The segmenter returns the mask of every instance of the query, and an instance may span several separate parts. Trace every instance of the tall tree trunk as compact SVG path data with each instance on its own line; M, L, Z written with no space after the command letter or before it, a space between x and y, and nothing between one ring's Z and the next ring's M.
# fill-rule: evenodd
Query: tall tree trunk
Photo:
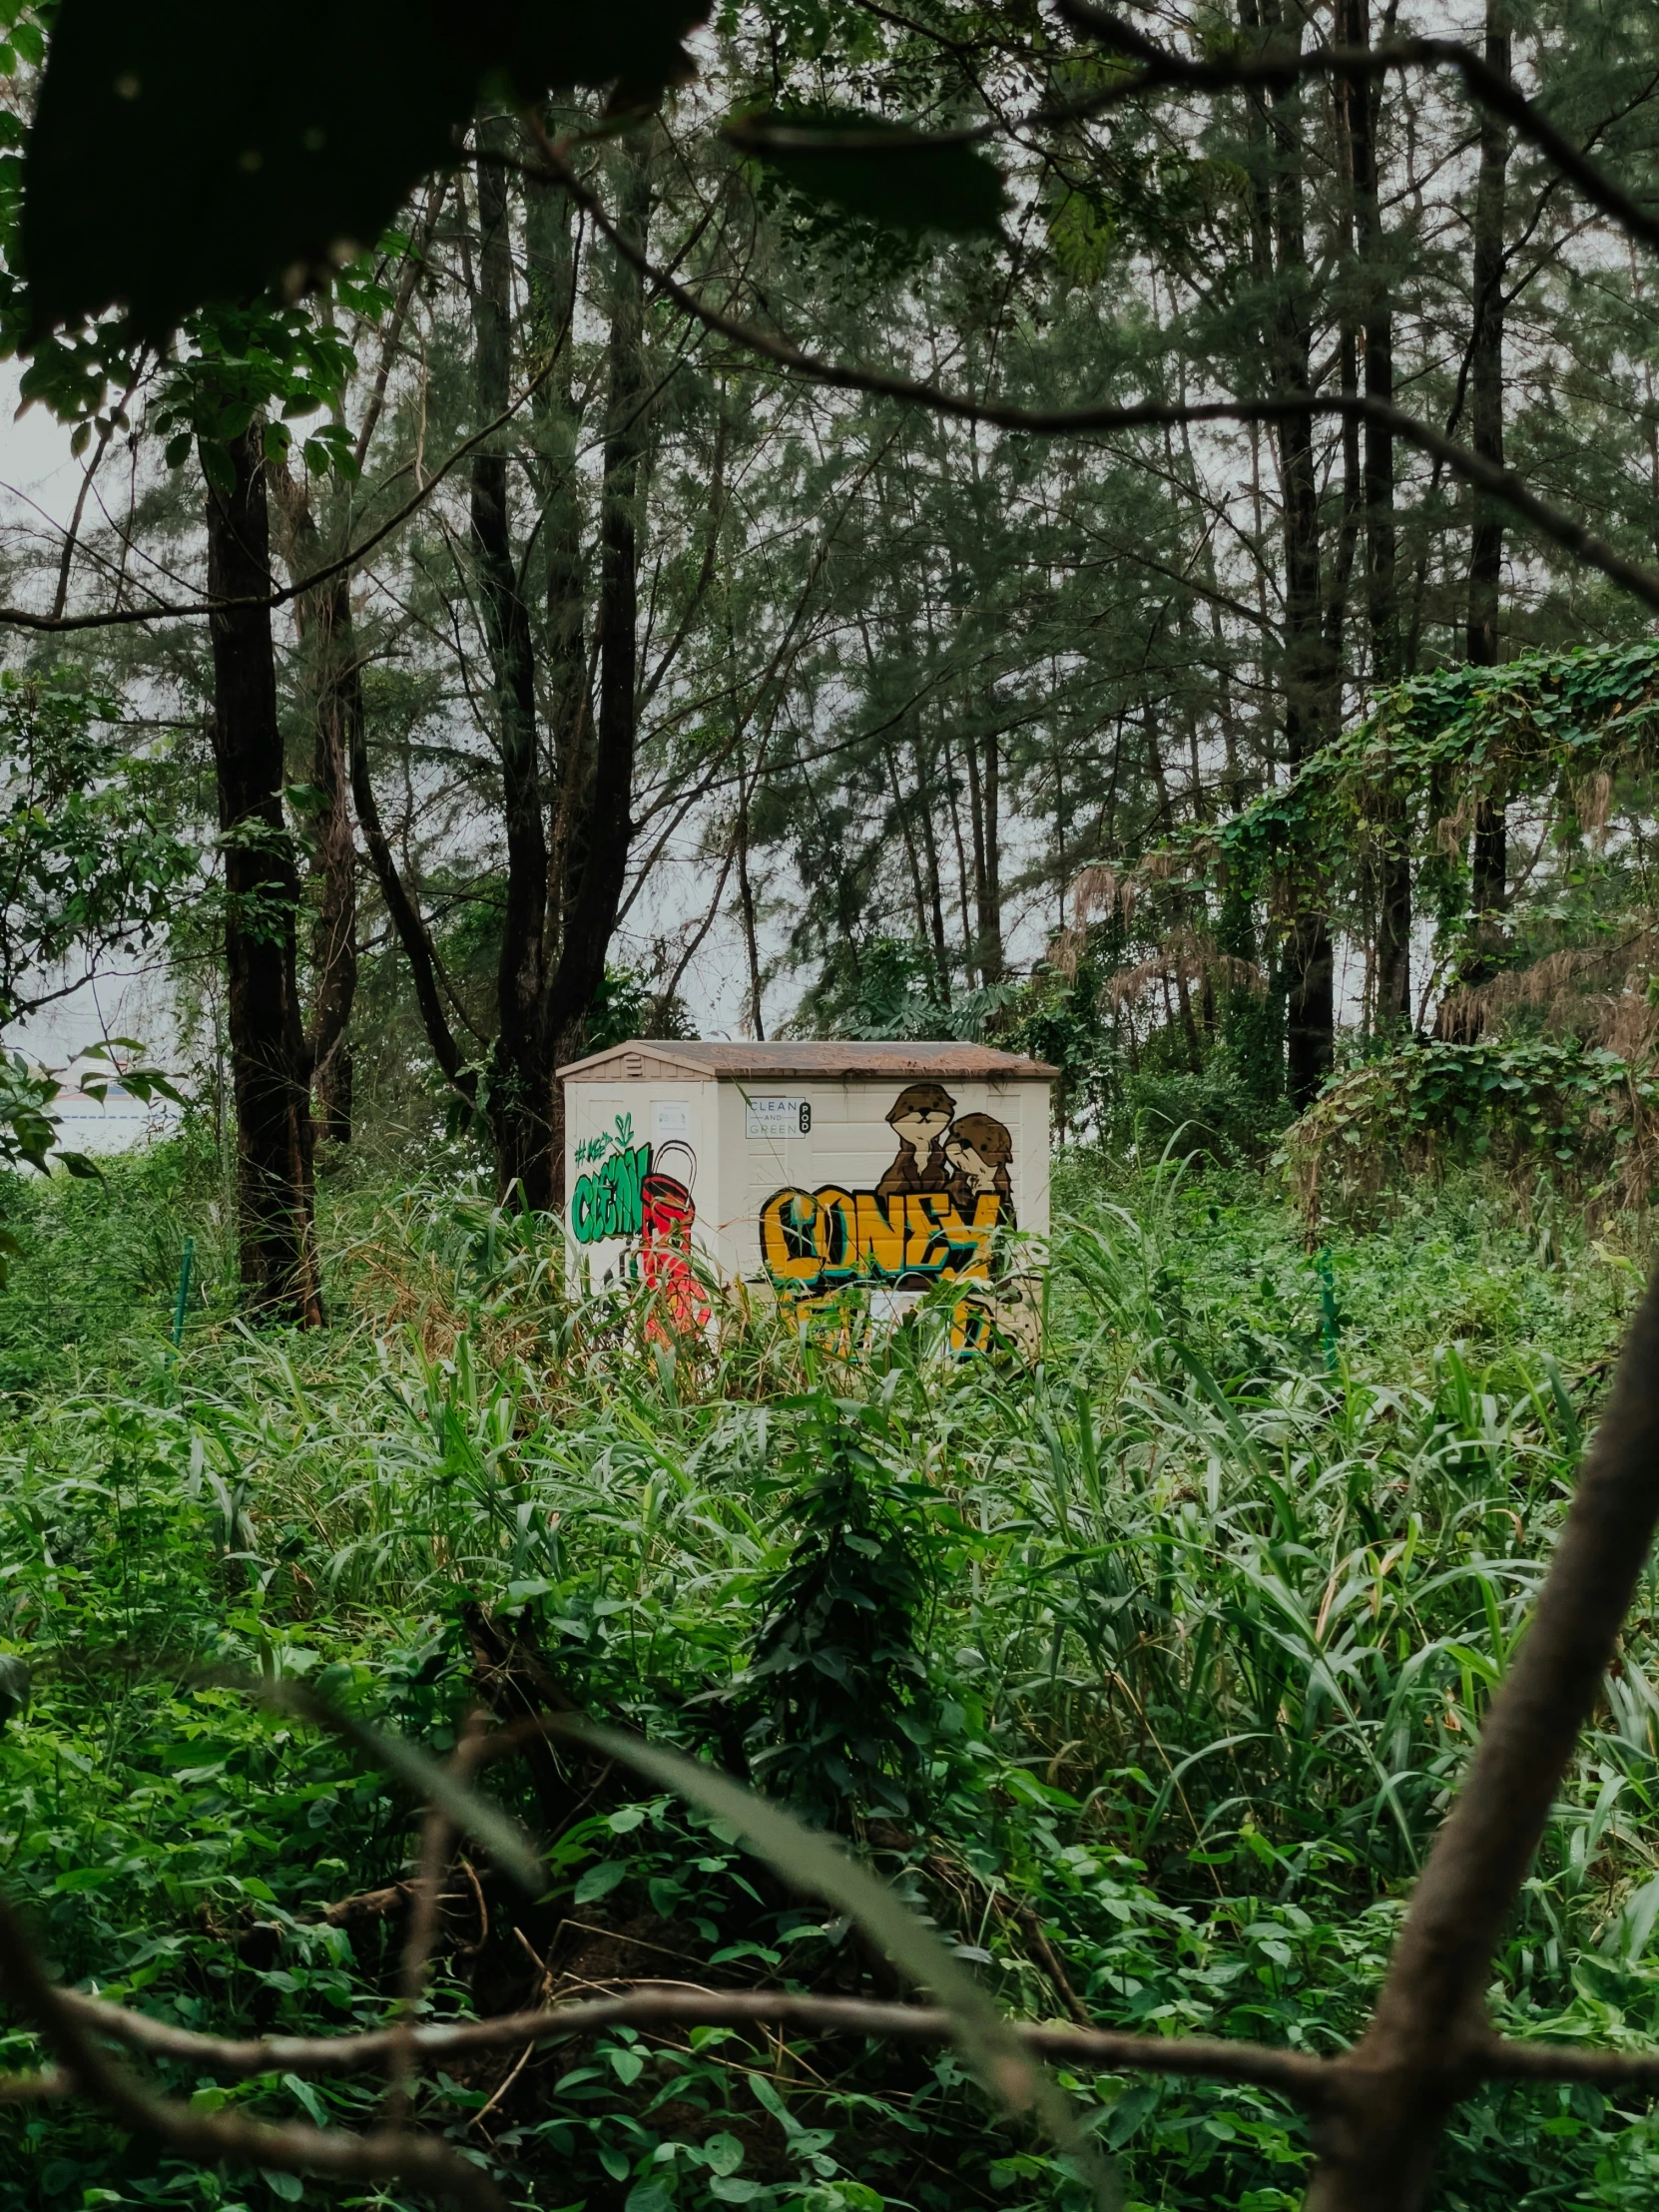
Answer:
M571 896L585 856L584 826L592 798L594 723L586 612L586 567L582 543L581 410L575 387L573 337L579 271L570 200L561 187L534 181L527 186L526 249L530 343L538 355L557 354L557 365L538 390L535 402L538 432L549 475L540 521L545 587L544 696L547 702L552 784L547 935L550 956L562 937Z
M635 828L632 810L638 703L638 506L645 449L644 280L634 265L616 256L608 338L608 386L600 502L600 575L597 619L600 660L595 755L581 865L568 903L558 960L547 989L544 1017L551 1069L581 1054L587 1015L601 984L619 909ZM619 221L624 236L643 246L648 230L651 183L650 146L626 149ZM554 1205L563 1203L564 1089L555 1079L551 1084L550 1173Z
M1142 705L1142 728L1148 771L1158 796L1161 827L1166 839L1174 835L1173 799L1157 733L1156 714L1150 696ZM1202 1048L1193 1012L1185 946L1178 947L1173 960L1181 1024L1192 1072L1199 1073L1202 1067ZM1190 927L1190 908L1185 890L1176 890L1171 896L1171 909L1179 937L1187 937ZM1168 1018L1173 1026L1174 1014L1170 1004L1169 970L1167 966L1162 980Z
M891 801L891 822L905 852L912 893L915 942L919 947L929 943L928 919L920 857L908 807L898 781L895 749L883 746L882 755ZM946 995L943 962L935 956L934 984L939 1003L943 1003Z
M323 1319L314 1238L309 1069L297 983L295 946L298 876L282 810L283 754L277 718L274 645L269 607L225 607L210 618L214 682L213 738L227 893L228 1022L238 1123L240 1271L251 1305L275 1318L316 1327ZM228 449L233 480L225 492L209 488L207 510L210 597L261 600L272 590L269 517L262 426L257 420Z
M525 1204L544 1211L554 1203L550 1111L551 1069L544 1015L548 866L530 627L512 542L508 456L498 443L486 443L472 461L470 511L472 546L492 670L497 745L501 764L507 875L497 981L498 1022L487 1108L496 1150L498 1183L503 1196L516 1188ZM509 401L512 328L511 201L506 166L487 162L478 171L479 240L473 302L476 410L480 424L505 414ZM479 125L479 138L490 150L505 151L505 127L491 121Z
M348 1143L351 1135L353 1062L348 1030L357 982L355 844L346 797L352 731L362 712L360 671L356 662L347 576L342 574L318 590L313 634L318 655L318 682L311 779L320 801L312 829L314 851L312 873L317 892L311 939L312 992L307 1048L318 1129L332 1142Z
M974 933L970 920L969 874L967 851L962 829L959 802L959 780L954 772L948 739L945 744L942 761L957 867L957 897L962 939L964 977L970 990L981 979L977 966Z
M999 763L994 733L987 738L983 760L973 734L967 733L962 744L968 779L972 843L975 930L972 962L983 985L1001 980L1005 968L1000 915Z
M311 825L312 858L311 1004L306 1039L315 1116L320 1134L335 1142L348 1142L351 1134L352 1062L348 1030L357 981L356 912L356 850L347 800L349 765L362 715L361 676L353 633L349 574L342 572L301 596L294 604L312 702L313 744L310 783L320 802ZM284 467L270 473L281 528L284 561L294 579L322 564L322 541L305 486Z
M1393 403L1393 318L1380 192L1378 143L1382 91L1381 78L1358 76L1345 82L1354 196L1356 261L1367 287L1364 311L1364 387L1367 398L1384 407ZM1395 456L1393 432L1386 422L1372 418L1364 428L1365 576L1373 687L1394 685L1400 674L1394 499ZM1379 858L1375 1023L1384 1033L1410 1021L1411 879L1407 824L1401 800L1392 792L1383 795L1379 810L1382 841ZM1353 48L1371 47L1370 0L1345 0L1344 40Z
M741 780L737 836L737 858L740 906L748 970L750 1034L758 1041L764 1041L763 988L758 941L757 910L749 862L749 827L751 792L748 780Z
M1471 448L1482 458L1502 467L1504 445L1503 378L1505 228L1509 140L1506 126L1491 111L1482 110L1472 247L1472 319L1469 386ZM1474 827L1472 883L1477 971L1489 971L1491 953L1501 941L1507 897L1506 816L1503 793L1495 788L1478 802ZM1503 509L1474 495L1466 641L1467 661L1478 666L1494 666L1499 658L1498 630L1503 549ZM1507 79L1511 56L1506 0L1487 0L1484 56L1488 67Z
M373 871L400 945L408 961L418 1009L436 1063L458 1097L471 1108L477 1105L477 1077L452 1029L444 1009L434 948L418 907L405 886L380 816L370 774L364 722L359 713L350 731L349 769L353 804Z
M926 869L926 885L929 920L942 1004L947 1007L951 1004L951 965L946 930L934 807L933 759L930 750L925 747L918 733L914 745L918 776L919 811Z
M1001 871L1000 750L997 729L987 727L984 743L984 786L985 907L980 917L980 933L985 948L981 963L986 982L1002 981L1006 971L1002 924Z
M1284 520L1284 663L1286 752L1294 773L1330 735L1336 678L1322 621L1320 510L1312 407L1286 417L1278 436ZM1270 344L1280 392L1313 397L1305 203L1304 95L1296 84L1273 97L1268 138L1268 218L1275 296ZM1303 872L1294 886L1296 907L1287 945L1287 1076L1292 1103L1304 1108L1317 1094L1333 1064L1335 1035L1334 961L1324 882L1312 855L1305 855ZM1302 18L1283 0L1274 45L1296 54L1302 47ZM1254 0L1244 0L1247 26L1255 13Z

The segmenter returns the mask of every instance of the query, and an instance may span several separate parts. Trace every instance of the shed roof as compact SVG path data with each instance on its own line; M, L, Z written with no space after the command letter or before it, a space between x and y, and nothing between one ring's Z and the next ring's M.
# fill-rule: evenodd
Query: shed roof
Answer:
M560 1079L627 1080L665 1077L707 1081L812 1077L820 1080L900 1078L926 1076L969 1079L1054 1081L1059 1071L1047 1063L982 1045L953 1040L880 1042L848 1040L764 1043L749 1041L699 1041L635 1039L567 1064L557 1070Z

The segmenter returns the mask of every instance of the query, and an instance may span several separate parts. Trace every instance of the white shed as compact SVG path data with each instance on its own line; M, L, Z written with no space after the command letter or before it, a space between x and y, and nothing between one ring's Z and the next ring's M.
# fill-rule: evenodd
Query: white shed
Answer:
M814 1302L851 1286L866 1289L878 1311L894 1312L940 1281L971 1285L987 1276L998 1231L1047 1234L1052 1066L1010 1053L961 1042L688 1042L641 1039L597 1053L558 1070L566 1088L566 1185L571 1245L596 1284L636 1277L660 1287L684 1324L694 1323L708 1306L685 1259L693 1249L723 1279L767 1283L793 1302Z

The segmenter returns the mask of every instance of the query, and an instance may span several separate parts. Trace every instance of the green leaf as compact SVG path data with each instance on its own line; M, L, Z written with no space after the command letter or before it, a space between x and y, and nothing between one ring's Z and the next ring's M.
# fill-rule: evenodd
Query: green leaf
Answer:
M721 2132L709 2137L703 2146L704 2159L709 2169L718 2176L727 2177L737 2172L744 2162L746 2153L742 2141L730 2132Z
M539 1897L547 1887L546 1869L519 1829L494 1803L462 1784L427 1753L399 1737L361 1722L303 1685L288 1678L253 1678L240 1674L214 1673L204 1680L244 1690L263 1702L306 1720L328 1732L357 1752L364 1764L391 1773L416 1795L438 1806L458 1832L486 1846L497 1863L532 1897Z
M997 233L1004 205L1004 183L1000 173L964 134L928 134L855 113L830 110L813 114L752 116L729 123L725 136L741 152L762 162L796 192L904 232L938 231L957 236Z
M269 11L202 0L134 7L113 0L61 0L26 155L21 247L34 314L34 333L124 304L139 335L159 340L199 303L250 298L276 283L316 281L377 237L424 174L455 161L454 130L467 127L484 86L529 102L555 86L616 84L618 103L633 104L694 73L681 40L708 13L708 0L644 0L612 9L503 0L456 8L394 0L294 0L281 17L278 61Z
M1060 2094L968 1972L887 1887L855 1862L839 1844L709 1767L628 1734L575 1719L561 1719L548 1726L671 1789L731 1827L798 1888L829 1901L852 1919L914 1982L930 1990L949 2013L955 2040L984 2085L1014 2111L1035 2107L1048 2130L1086 2173L1102 2206L1118 2201L1111 2175Z
M619 1887L630 1871L628 1863L623 1861L601 1862L587 1869L577 1884L572 1901L579 1907L599 1901Z

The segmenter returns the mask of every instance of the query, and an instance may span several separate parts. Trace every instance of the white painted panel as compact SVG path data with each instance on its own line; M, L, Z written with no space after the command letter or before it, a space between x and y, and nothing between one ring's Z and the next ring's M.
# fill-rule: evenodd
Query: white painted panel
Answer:
M571 1266L597 1289L639 1277L643 1264L649 1274L661 1274L682 1227L692 1246L718 1267L723 1264L706 1216L718 1198L718 1164L715 1155L716 1085L658 1074L635 1082L567 1083L566 1215Z

